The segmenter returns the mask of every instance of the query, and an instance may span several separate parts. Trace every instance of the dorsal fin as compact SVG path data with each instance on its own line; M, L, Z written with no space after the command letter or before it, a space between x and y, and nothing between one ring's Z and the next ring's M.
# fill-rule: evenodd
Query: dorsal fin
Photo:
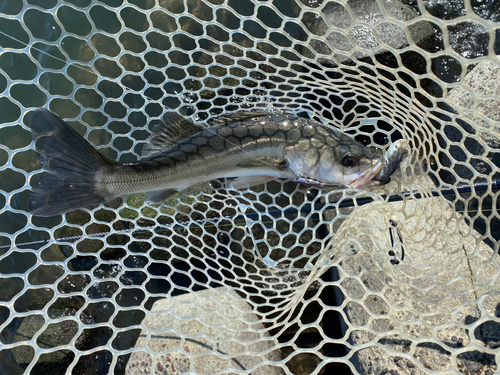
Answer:
M225 126L236 123L241 122L255 118L265 116L270 114L268 112L248 111L241 111L228 114L224 114L213 118L208 121L209 126Z
M160 122L152 127L153 134L146 144L145 144L142 152L142 156L149 156L163 151L171 145L202 131L204 128L174 112L166 112Z

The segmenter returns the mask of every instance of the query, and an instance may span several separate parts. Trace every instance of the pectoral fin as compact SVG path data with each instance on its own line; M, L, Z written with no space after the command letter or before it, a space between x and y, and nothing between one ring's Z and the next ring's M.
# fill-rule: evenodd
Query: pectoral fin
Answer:
M167 199L179 191L171 189L166 189L168 190L164 190L154 191L146 193L146 198L148 202L155 203L159 203Z
M244 162L237 165L240 168L262 168L262 167L270 169L275 169L281 171L286 170L287 166L284 160L281 160L269 158L261 158L259 159L255 159Z
M244 189L257 185L265 183L271 180L273 180L273 177L267 176L243 176L245 177L241 177L237 178L229 183L229 186L235 189Z

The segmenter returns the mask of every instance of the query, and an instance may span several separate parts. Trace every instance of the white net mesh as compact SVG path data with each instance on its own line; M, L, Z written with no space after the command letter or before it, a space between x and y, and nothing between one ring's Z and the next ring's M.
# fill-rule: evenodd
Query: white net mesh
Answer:
M0 0L0 374L120 374L233 373L272 374L494 374L500 361L500 265L498 257L500 228L498 181L500 161L500 26L500 8L496 1L300 0L98 0ZM389 185L362 191L320 191L288 181L274 181L243 191L225 190L223 180L192 187L161 204L150 205L139 195L49 218L30 216L26 203L41 172L29 129L30 116L36 107L46 107L61 116L107 156L125 162L136 161L150 133L150 122L169 109L197 121L241 109L281 110L333 124L369 146L387 149L396 139L408 139L412 153Z

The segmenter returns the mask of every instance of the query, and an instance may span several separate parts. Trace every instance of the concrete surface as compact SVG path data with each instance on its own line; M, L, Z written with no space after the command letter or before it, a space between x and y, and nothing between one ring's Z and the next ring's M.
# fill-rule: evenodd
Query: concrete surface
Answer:
M225 288L219 288L195 292L157 301L143 323L148 332L143 330L134 348L144 348L144 351L133 353L128 363L125 374L130 375L149 373L153 370L155 375L193 373L204 375L213 374L223 371L225 375L241 371L254 375L281 375L284 371L264 361L281 361L279 351L270 351L276 342L260 332L264 330L263 324L259 323L256 315L252 313L250 305L239 297L235 292Z

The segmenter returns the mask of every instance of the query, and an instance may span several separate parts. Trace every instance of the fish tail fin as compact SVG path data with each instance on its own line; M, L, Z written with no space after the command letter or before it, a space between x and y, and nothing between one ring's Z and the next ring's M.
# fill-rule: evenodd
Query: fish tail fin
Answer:
M106 166L118 163L103 155L87 142L82 136L56 115L45 109L39 109L34 112L31 121L31 130L35 144L35 148L44 171L40 178L38 185L33 190L29 203L31 213L38 216L50 216L60 214L93 204L100 204L110 199L100 185L96 183L96 176L106 170Z

